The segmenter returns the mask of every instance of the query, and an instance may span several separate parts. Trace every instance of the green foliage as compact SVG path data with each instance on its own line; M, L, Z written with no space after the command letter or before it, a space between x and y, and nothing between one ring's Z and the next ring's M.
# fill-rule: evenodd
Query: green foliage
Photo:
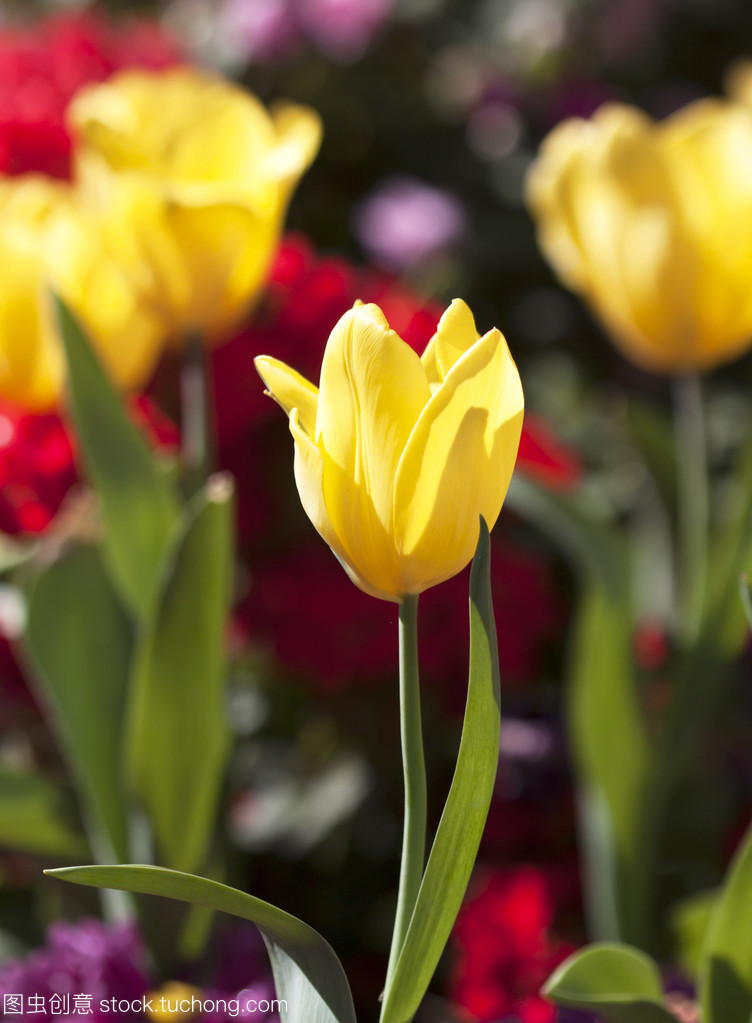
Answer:
M254 922L260 929L270 956L278 999L286 1000L287 1008L281 1012L282 1023L356 1023L349 986L338 958L323 937L297 918L269 904L237 890L210 880L166 869L137 865L125 866L85 866L46 871L49 875L83 885L106 887L148 895L157 895L227 913Z
M467 705L455 773L425 872L414 911L383 1007L381 1023L404 1023L412 1018L423 997L443 951L460 907L472 870L489 808L497 768L500 730L500 702L498 652L490 586L490 544L487 526L482 521L480 537L472 568L470 586L470 663Z
M121 787L121 724L124 711L132 637L130 623L113 590L97 549L86 547L77 549L44 569L35 582L28 609L27 642L32 665L50 716L84 804L84 814L93 849L100 855L127 859L127 845L123 793Z
M1 768L0 773L0 847L68 860L85 856L87 847L84 839L71 825L68 818L65 795L49 780L39 775L19 772Z
M228 477L215 476L189 507L185 528L167 565L152 617L145 623L136 647L127 718L125 746L128 781L138 802L147 810L156 838L160 860L174 869L196 870L202 867L215 818L229 742L225 703L224 636L231 592L233 486Z
M701 1003L703 1023L748 1023L752 1014L752 946L750 940L752 933L752 829L746 837L729 870L710 921L701 969Z
M593 944L569 957L554 973L544 988L544 994L557 1005L577 1008L599 1014L606 1023L673 1023L674 1017L662 1005L662 986L660 972L656 963L644 953L623 944Z
M64 303L57 299L58 315L67 360L71 407L88 472L100 498L104 533L103 546L106 562L121 598L137 617L144 617L151 608L166 548L178 521L179 505L174 488L153 457L143 436L127 417L118 395L94 354L78 322Z
M634 837L642 831L646 780L651 758L632 666L630 625L626 607L595 579L585 589L576 622L570 667L569 725L582 788L588 841L591 924L595 934L602 938L617 936L638 944L645 940L646 904L645 849Z

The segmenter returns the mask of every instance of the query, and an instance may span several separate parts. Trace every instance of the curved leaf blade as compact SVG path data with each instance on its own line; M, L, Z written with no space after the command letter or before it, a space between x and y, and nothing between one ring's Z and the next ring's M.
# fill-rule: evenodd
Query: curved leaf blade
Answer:
M412 1018L420 1004L442 954L463 899L472 871L489 808L497 770L500 735L500 687L498 653L490 583L490 539L486 522L481 520L480 536L471 571L470 588L470 665L467 703L455 772L430 855L413 914L382 1011L381 1023L404 1023Z
M728 872L709 925L701 973L700 998L704 1023L748 1023L752 1015L752 956L750 952L750 936L752 932L752 829L750 829Z
M44 872L50 876L82 885L111 888L146 895L156 895L230 914L251 921L259 927L270 955L277 994L287 1005L281 1009L282 1023L356 1023L351 993L344 971L335 953L321 935L299 919L259 899L214 881L163 868L138 865L122 866L89 866L61 868Z
M127 774L131 788L151 819L161 861L173 869L193 871L201 868L215 821L229 739L224 689L225 679L224 638L231 594L233 484L228 476L216 475L191 505L186 525L166 566L166 576L151 619L145 624L136 646L128 709L125 746Z
M80 324L62 300L57 298L57 310L67 365L71 408L88 472L101 500L105 559L119 593L131 611L140 618L148 612L162 561L179 515L179 505L175 491L150 451L146 440L128 418L122 406L122 400L97 359Z
M662 1004L663 995L661 977L657 964L646 954L629 946L612 943L604 943L590 946L573 954L559 966L543 988L543 994L557 1005L581 1009L599 1014L607 1023L675 1023L674 1017Z

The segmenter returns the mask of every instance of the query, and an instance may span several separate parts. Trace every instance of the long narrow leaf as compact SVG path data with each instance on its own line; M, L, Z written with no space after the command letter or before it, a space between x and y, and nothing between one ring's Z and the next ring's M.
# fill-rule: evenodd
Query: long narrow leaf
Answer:
M87 827L98 855L127 859L126 828L120 779L121 730L131 650L131 628L127 617L115 595L96 548L80 548L49 566L39 575L29 601L27 643L35 676L40 685L44 702L51 708L50 718L84 801Z
M710 921L701 969L701 991L702 1018L705 1023L748 1023L752 1015L752 956L750 952L750 935L752 931L752 829L750 829L730 868Z
M426 991L450 934L470 878L491 801L498 762L500 731L500 701L498 652L490 586L490 541L486 523L481 520L480 537L472 567L470 585L470 665L467 704L455 773L433 845L415 908L382 1013L382 1023L405 1023L413 1017Z
M152 821L161 862L176 869L194 871L202 867L215 817L229 740L224 687L225 678L224 639L230 596L232 556L232 484L228 477L215 476L191 506L187 524L168 566L153 618L144 629L135 651L126 740L127 772L131 787Z
M148 613L164 555L179 515L179 505L173 488L152 455L144 438L124 412L121 399L96 358L80 325L65 304L58 298L58 314L68 368L71 407L88 472L101 500L106 562L119 592L129 608L139 617Z
M644 845L652 838L641 833L645 808L645 787L650 755L632 664L629 620L625 607L603 586L592 579L586 583L576 625L570 667L569 729L578 767L589 885L588 902L592 932L599 938L629 941L640 946L645 939L649 866Z
M223 912L252 921L259 927L270 955L278 999L283 1000L280 1012L282 1023L356 1023L351 994L342 966L330 946L318 932L295 917L269 904L237 890L210 880L161 868L133 865L129 866L85 866L46 871L51 876L83 885L112 888L141 894L162 896Z

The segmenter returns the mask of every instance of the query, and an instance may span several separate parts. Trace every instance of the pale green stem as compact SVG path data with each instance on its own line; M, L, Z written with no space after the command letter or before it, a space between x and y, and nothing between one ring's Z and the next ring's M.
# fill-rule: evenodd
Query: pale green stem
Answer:
M698 637L701 624L706 591L709 515L708 470L702 389L699 377L693 373L674 378L673 382L678 483L679 517L679 552L680 634L687 647Z
M203 486L211 470L212 454L212 439L211 404L206 355L201 335L197 332L191 332L186 336L181 375L181 414L182 458L186 493L189 497Z
M426 778L423 748L419 682L417 639L417 596L409 595L401 601L399 613L400 686L400 706L401 734L405 795L403 840L397 909L388 966L384 1001L391 985L398 958L402 948L415 905L423 874L426 836Z

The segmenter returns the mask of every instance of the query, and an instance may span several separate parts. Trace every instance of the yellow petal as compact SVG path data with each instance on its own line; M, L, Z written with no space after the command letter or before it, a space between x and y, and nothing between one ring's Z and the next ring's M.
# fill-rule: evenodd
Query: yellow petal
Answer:
M293 104L279 103L272 110L272 120L277 138L276 145L270 152L265 168L266 172L272 177L288 187L292 187L300 176L312 162L321 144L322 130L321 120L313 109Z
M42 262L35 240L7 227L0 234L0 264L3 268L0 289L0 394L25 408L35 411L46 411L56 404L64 378L64 358L55 328L51 297L45 288Z
M382 592L371 586L367 580L360 575L347 550L334 529L324 499L324 470L327 458L324 452L314 444L308 433L301 428L298 419L298 409L293 409L290 416L289 427L295 442L294 474L302 505L308 517L345 569L352 580L360 588L371 595L385 599L395 599L391 593Z
M254 364L267 389L267 393L276 401L289 417L294 409L297 413L296 420L302 430L313 440L315 432L316 416L318 401L318 389L305 378L283 362L268 356L259 356L254 359Z
M457 361L479 338L473 315L466 303L460 299L454 299L442 316L437 328L436 340L436 361L442 381Z
M434 334L428 343L420 358L432 393L440 386L442 379L438 365L436 355L437 351L438 335Z
M330 519L347 552L347 560L358 567L359 574L375 589L399 595L399 575L392 529L393 524L392 503L396 468L410 434L431 393L419 356L390 329L381 311L375 305L363 305L345 314L334 328L325 352L322 366L315 443L327 453L324 477L324 496Z
M477 543L479 514L484 516L490 529L496 521L514 469L521 430L524 403L519 376L503 336L494 328L458 360L424 410L408 442L397 471L395 487L395 537L399 549L404 592L418 592L457 573L470 561Z

